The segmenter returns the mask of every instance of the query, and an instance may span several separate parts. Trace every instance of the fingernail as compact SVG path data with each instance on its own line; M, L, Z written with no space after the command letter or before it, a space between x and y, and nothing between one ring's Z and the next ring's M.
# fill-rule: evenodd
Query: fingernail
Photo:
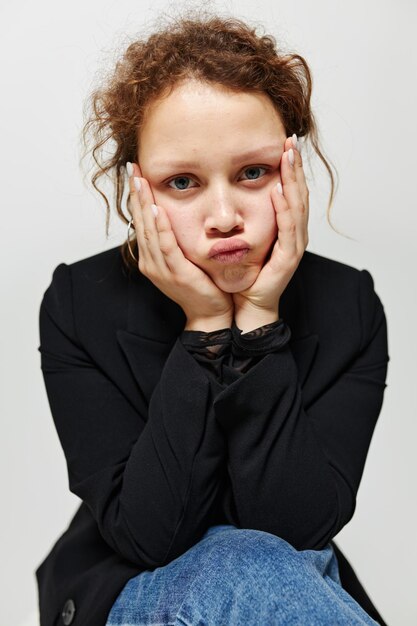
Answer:
M276 185L277 189L280 194L283 194L283 190L282 186L280 182L279 181Z
M294 148L298 149L298 144L297 146L298 141L297 136L295 133L292 136L292 143Z
M292 148L288 150L289 161L292 167L294 164L294 152Z
M151 208L153 213L155 217L158 215L158 210L156 205L155 204L151 204Z
M141 185L139 177L134 177L134 185L137 191L140 191L141 189Z
M132 162L126 162L126 169L128 177L131 177L133 174L133 167L131 163Z

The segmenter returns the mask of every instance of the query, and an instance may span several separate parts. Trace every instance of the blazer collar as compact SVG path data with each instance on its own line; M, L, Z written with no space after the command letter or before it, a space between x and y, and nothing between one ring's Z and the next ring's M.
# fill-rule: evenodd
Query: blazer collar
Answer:
M182 308L164 294L146 277L137 273L131 273L128 284L128 306L127 329L117 329L117 339L137 383L148 401L159 379L166 360L177 338L184 329L186 318ZM289 325L291 332L289 345L297 365L301 388L305 385L318 345L318 335L310 331L308 316L308 304L306 300L305 279L304 256L281 297L279 305L279 314Z

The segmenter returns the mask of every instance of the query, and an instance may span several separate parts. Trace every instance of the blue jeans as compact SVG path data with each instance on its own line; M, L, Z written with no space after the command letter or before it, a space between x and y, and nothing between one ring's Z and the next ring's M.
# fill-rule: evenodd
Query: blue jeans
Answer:
M232 525L217 525L209 528L201 540L182 555L164 566L142 572L128 581L114 603L108 616L106 626L282 626L341 626L378 625L341 586L336 556L330 543L324 549L298 551L284 540L272 534L252 529L239 529Z

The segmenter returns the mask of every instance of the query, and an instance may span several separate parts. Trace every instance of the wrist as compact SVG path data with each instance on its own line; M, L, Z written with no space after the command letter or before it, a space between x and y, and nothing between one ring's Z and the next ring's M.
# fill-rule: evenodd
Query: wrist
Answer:
M226 328L231 328L233 319L232 316L222 316L220 317L187 319L184 329L185 330L208 332L225 329Z
M279 313L278 309L274 310L274 311L262 309L257 309L254 307L250 309L244 309L236 311L234 320L236 325L242 332L244 334L267 324L278 321L279 317Z

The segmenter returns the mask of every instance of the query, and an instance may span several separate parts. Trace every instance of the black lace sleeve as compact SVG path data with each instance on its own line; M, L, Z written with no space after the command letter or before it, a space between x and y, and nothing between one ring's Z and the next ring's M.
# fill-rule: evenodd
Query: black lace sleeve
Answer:
M183 331L181 335L181 341L186 348L216 381L222 385L226 386L244 374L267 354L280 349L287 344L291 335L289 327L282 318L274 322L265 325L243 334L233 321L232 327L209 332L199 331Z
M185 347L201 365L207 372L210 378L222 386L226 386L234 379L233 374L227 367L231 357L232 333L230 327L210 332L184 330L181 335L180 339Z

